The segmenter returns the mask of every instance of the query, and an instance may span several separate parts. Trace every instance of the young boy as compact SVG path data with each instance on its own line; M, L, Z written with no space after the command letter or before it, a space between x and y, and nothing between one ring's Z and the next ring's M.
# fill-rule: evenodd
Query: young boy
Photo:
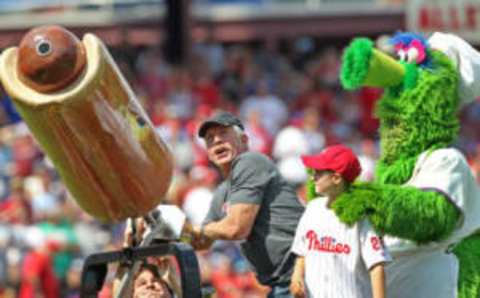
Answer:
M383 263L392 260L384 247L381 239L372 229L366 219L350 227L339 221L330 207L338 195L345 191L361 172L361 168L358 159L350 149L342 145L337 145L329 147L317 155L309 156L302 156L302 161L306 167L314 170L315 191L322 196L310 202L298 225L291 251L296 254L297 258L290 286L290 290L294 297L349 298L385 298L385 280Z

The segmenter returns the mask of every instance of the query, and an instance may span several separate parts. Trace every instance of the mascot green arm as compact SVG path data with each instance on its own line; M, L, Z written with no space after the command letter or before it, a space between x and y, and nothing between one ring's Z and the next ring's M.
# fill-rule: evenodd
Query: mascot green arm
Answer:
M423 243L441 239L448 237L456 227L460 214L459 210L442 194L432 191L425 191L412 187L392 185L378 185L371 183L359 183L351 186L348 191L339 196L331 206L341 221L349 225L353 224L364 217L368 217L375 229L382 233Z

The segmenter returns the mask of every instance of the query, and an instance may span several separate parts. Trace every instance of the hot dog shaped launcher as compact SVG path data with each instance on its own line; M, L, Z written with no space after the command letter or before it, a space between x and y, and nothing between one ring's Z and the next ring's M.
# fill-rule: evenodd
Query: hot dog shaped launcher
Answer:
M85 34L82 41L64 28L57 26L42 26L29 31L22 40L19 46L6 49L0 57L0 76L4 87L32 133L53 163L69 191L83 210L103 222L113 222L145 214L159 204L167 191L172 178L173 158L165 143L159 138L147 116L101 40L93 34Z

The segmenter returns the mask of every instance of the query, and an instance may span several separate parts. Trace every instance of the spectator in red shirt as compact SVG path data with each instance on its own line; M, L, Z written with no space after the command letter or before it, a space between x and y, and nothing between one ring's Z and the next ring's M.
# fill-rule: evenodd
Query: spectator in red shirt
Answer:
M316 109L318 111L321 121L327 124L337 121L333 105L333 101L335 97L335 93L328 87L322 85L320 81L309 77L305 76L301 83L301 89L299 94L295 100L291 103L290 109L293 114L298 113L302 113L307 107Z
M377 131L379 124L378 120L374 116L374 112L376 101L382 96L382 92L380 89L370 88L363 88L360 92L360 109L361 115L360 130L364 136L372 138L376 136Z
M15 177L10 180L10 194L4 201L0 203L0 223L19 224L30 224L32 221L32 210L29 202L25 194L23 186L23 179Z
M31 227L27 233L25 239L30 247L33 248L25 256L22 266L22 272L19 298L34 298L38 297L47 298L59 298L60 296L58 280L56 279L53 268L51 257L52 252L55 250L55 244L46 238L46 236L36 227Z
M193 88L193 93L194 97L198 100L197 105L206 105L212 108L218 107L220 105L221 97L220 90L211 77L207 74L204 74L196 78Z
M15 175L22 177L26 177L32 173L33 169L33 165L36 159L39 155L39 149L35 144L31 135L22 135L15 138L12 145L12 149L14 162L14 171Z
M267 130L266 130L261 121L261 117L260 112L255 110L251 110L247 116L246 114L247 120L246 118L245 129L249 137L250 147L252 151L259 152L269 156L271 155L273 140L271 136Z
M216 265L211 277L212 283L216 290L219 298L242 298L242 289L238 288L235 271L234 273L231 262L227 257L222 255L218 255L215 261Z

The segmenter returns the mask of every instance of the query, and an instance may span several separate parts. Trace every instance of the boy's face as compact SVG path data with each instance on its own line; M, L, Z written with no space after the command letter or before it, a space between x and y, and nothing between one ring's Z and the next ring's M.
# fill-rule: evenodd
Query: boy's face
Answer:
M335 193L342 181L342 177L337 173L330 170L315 170L314 173L315 189L316 193L326 196L330 196Z

